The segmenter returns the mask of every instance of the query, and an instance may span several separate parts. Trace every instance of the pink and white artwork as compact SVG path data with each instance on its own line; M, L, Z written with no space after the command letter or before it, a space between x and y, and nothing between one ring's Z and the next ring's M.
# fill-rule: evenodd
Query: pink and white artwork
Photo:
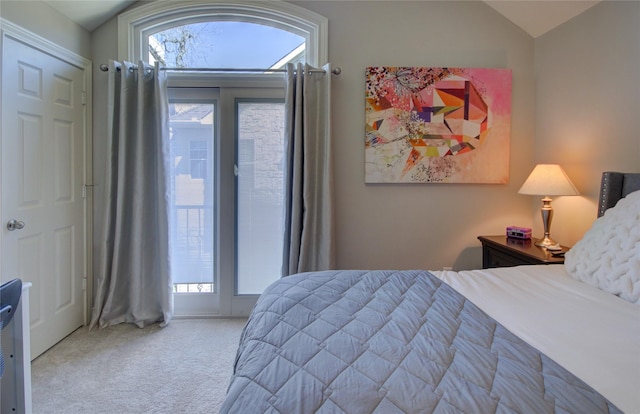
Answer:
M511 69L467 68L395 67L368 67L366 75L365 176L366 183L490 183L503 184L508 182L509 172L510 118L511 112Z

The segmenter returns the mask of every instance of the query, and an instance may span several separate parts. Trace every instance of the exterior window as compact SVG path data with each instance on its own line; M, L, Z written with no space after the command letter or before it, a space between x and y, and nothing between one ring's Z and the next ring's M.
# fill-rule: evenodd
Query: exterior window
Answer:
M252 65L260 63L256 68L270 67L278 62L263 53L278 49L278 59L302 59L313 66L320 66L327 62L328 19L301 7L282 1L258 2L254 0L235 0L231 2L222 2L214 0L192 0L188 2L159 1L141 5L119 15L118 44L118 56L134 62L141 59L150 62L164 59L169 67L170 60L179 67L221 67L246 68L243 58L250 56L253 60ZM287 33L286 44L278 45L267 42L274 32L280 34ZM224 54L232 49L234 57L224 60ZM295 56L285 56L293 50ZM284 66L285 60L279 63Z
M299 35L280 29L259 24L240 22L203 22L183 25L170 28L152 34L148 37L149 53L149 62L161 61L166 67L191 68L279 68L288 62L305 61L305 39Z
M198 140L196 141L190 141L190 166L191 178L196 179L207 179L207 168L208 150L207 141Z

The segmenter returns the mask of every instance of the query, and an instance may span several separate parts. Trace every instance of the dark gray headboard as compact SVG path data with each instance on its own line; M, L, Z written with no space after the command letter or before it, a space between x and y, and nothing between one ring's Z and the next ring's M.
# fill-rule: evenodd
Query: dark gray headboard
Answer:
M619 200L630 193L640 189L640 173L604 172L602 176L598 212L598 217L602 216L607 209L613 207L617 202Z

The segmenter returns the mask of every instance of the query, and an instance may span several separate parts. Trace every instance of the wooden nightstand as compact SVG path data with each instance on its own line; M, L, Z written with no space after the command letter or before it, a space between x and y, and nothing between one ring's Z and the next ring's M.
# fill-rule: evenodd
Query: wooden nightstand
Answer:
M487 268L506 267L522 265L553 264L564 264L564 256L552 256L551 252L543 248L535 246L533 239L527 240L521 240L508 237L504 236L479 236L483 249L483 269ZM569 251L569 247L561 246L563 252Z

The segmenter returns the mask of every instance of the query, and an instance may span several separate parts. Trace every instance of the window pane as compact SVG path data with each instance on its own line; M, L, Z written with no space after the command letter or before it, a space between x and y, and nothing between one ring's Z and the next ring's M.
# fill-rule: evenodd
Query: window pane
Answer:
M207 166L208 152L207 145L207 141L190 140L190 146L191 178L199 178L204 179L208 176L206 174Z
M284 108L283 103L265 102L239 102L238 107L238 126L237 231L237 294L259 294L271 283L280 277L282 257L283 226Z
M213 126L214 105L210 103L170 103L171 149L174 169L172 177L175 190L174 209L175 222L172 258L173 262L173 282L175 292L214 292L214 211L213 148L214 133Z
M273 27L252 23L219 21L196 23L174 27L149 35L149 62L162 61L169 67L249 68L269 68L283 66L278 62L296 62L305 60L304 50L305 39L293 33Z

